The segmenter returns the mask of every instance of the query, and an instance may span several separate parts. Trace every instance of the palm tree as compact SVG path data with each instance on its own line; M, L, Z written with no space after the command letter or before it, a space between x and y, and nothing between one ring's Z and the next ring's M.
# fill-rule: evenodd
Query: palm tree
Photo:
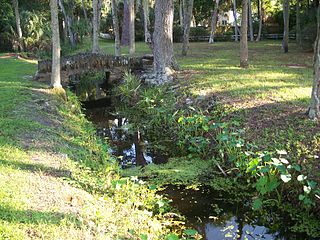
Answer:
M52 66L51 83L51 87L56 88L62 88L61 82L60 69L60 40L59 31L58 10L58 5L57 0L50 0L51 19L52 39Z

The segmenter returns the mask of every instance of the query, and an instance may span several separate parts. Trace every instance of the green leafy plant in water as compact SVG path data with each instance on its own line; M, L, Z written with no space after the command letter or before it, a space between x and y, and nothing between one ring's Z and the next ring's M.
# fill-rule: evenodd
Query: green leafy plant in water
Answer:
M179 125L179 131L177 132L178 136L178 144L181 150L184 151L188 150L190 158L194 155L198 155L200 157L204 158L209 151L211 140L210 142L210 137L206 136L211 128L209 123L211 119L210 117L198 114L191 115L187 116L180 116L177 122Z
M260 196L253 201L253 209L259 209L265 204L271 204L276 203L278 207L281 207L284 186L290 184L294 189L296 185L302 190L298 197L304 207L309 208L315 204L314 199L319 192L319 189L316 189L316 182L311 180L307 180L307 176L301 174L302 169L300 165L296 164L292 164L283 156L287 156L287 152L282 150L282 151L277 150L276 153L265 152L253 154L254 153L248 153L249 159L247 166L246 172L251 174L256 179L255 186ZM275 199L270 197L276 192L277 198ZM279 186L283 186L280 192L279 190ZM279 157L272 157L276 155Z
M150 145L158 150L166 152L174 152L174 143L175 115L175 99L173 94L167 86L147 86L143 84L134 76L130 74L126 74L124 78L124 82L117 87L114 91L114 95L118 97L119 101L116 107L116 111L118 115L123 116L129 119L129 125L125 126L129 128L129 132L132 134L139 131L146 140L147 138Z

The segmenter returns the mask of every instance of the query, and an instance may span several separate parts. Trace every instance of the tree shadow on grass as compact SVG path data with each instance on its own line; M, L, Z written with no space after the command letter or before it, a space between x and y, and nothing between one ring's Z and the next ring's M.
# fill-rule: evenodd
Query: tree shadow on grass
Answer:
M0 159L0 164L6 166L12 167L18 170L23 170L33 172L42 172L44 175L56 177L61 177L66 178L71 177L71 172L68 170L63 169L59 169L52 167L47 166L44 164L31 163L27 163L16 161L10 160L10 161L2 159Z
M264 147L268 147L274 143L281 142L285 145L287 141L293 141L295 140L308 142L316 132L320 132L320 125L309 119L306 113L307 111L307 97L299 100L268 103L241 109L231 112L227 117L227 119L240 122L242 127L246 128L246 138L250 140L250 142L260 142Z
M59 225L64 219L68 219L75 223L80 224L79 220L75 216L71 214L67 214L59 212L46 212L33 210L29 210L15 209L11 207L3 205L1 205L0 208L0 220L1 220L12 223L36 224L50 224Z

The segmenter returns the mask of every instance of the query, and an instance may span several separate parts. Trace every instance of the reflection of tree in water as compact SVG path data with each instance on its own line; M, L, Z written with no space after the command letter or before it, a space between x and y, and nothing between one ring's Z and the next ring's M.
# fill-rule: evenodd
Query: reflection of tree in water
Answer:
M237 216L235 220L235 221L237 224L238 228L238 232L236 236L236 238L237 240L241 240L243 235L243 229L245 224L244 223L244 216L245 215L241 214Z
M145 166L147 163L143 153L144 153L144 146L140 131L138 130L137 132L136 130L134 142L135 144L135 149L136 165L141 166Z

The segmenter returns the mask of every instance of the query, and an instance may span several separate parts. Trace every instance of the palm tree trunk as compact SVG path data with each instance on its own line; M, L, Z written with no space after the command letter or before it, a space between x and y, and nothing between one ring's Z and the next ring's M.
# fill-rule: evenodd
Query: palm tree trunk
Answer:
M297 0L296 7L296 42L299 47L301 47L302 44L301 39L301 32L300 15L300 4L301 4L300 0Z
M123 19L122 28L121 41L121 45L124 46L128 46L129 44L129 24L130 18L129 20L130 15L129 10L129 5L128 1L130 0L123 0L123 6L124 4L123 13Z
M284 28L283 39L282 46L285 54L286 53L288 52L289 31L289 12L290 4L289 0L284 0L283 5L283 10Z
M153 43L154 65L154 71L157 77L154 83L161 84L167 81L171 81L170 76L172 73L172 68L175 64L173 50L173 0L157 0L155 4L155 23L153 37Z
M217 22L218 12L219 4L219 0L216 0L215 3L215 7L212 15L211 32L209 40L209 43L213 43L214 41L214 37L216 29Z
M12 0L13 5L15 13L15 15L16 25L18 38L20 51L24 52L23 41L23 37L21 28L20 15L19 11L18 0Z
M237 22L237 14L236 9L237 11L236 4L236 0L233 0L233 7L232 11L233 10L234 21L235 27L234 25L235 29L235 41L238 41L238 36L240 33L240 32Z
M113 27L115 39L115 54L116 56L120 56L121 54L121 48L119 24L118 9L118 4L117 0L112 0L111 3L112 7L112 11Z
M250 41L254 41L253 26L252 12L251 1L252 0L248 0L248 9L249 23L249 27Z
M135 53L135 5L134 7L135 1L133 0L129 0L129 54L132 55Z
M317 21L317 37L314 46L314 77L312 90L311 97L311 101L308 113L310 119L316 119L320 118L320 5L318 6Z
M149 17L149 4L148 0L142 0L143 13L144 25L144 31L145 41L147 44L151 44L152 40L151 39L151 35L149 29L150 22Z
M247 34L248 22L248 0L242 0L242 13L241 28L240 47L240 67L243 68L247 68L248 66L248 38Z
M84 4L84 0L82 0L81 3L82 3L82 7L85 19L87 23L89 23L86 9Z
M58 11L58 7L57 0L50 0L51 19L52 39L52 66L51 83L51 87L56 88L62 88L61 84L60 67L60 41L59 30Z
M183 20L184 16L183 9L184 9L183 2L185 0L180 0L179 3L179 22L181 27L183 27Z
M263 4L263 0L258 0L258 4L259 16L259 27L258 34L256 40L256 41L260 41L261 37L262 30L263 20L263 10L262 12L263 6L262 8Z
M182 55L185 56L186 56L188 51L189 46L189 42L190 28L192 15L193 7L194 0L183 0L183 4L184 8L183 10L184 14L183 21L183 36Z
M75 47L76 45L76 44L73 31L72 30L72 20L71 16L67 13L63 4L63 0L57 0L60 2L58 2L64 17L65 21L64 20L67 30L68 30L69 40L72 47Z
M100 17L98 7L99 9L99 0L93 0L92 4L93 10L93 24L92 22L93 30L93 41L92 52L95 53L100 52L98 39L99 35L99 20L98 20Z

